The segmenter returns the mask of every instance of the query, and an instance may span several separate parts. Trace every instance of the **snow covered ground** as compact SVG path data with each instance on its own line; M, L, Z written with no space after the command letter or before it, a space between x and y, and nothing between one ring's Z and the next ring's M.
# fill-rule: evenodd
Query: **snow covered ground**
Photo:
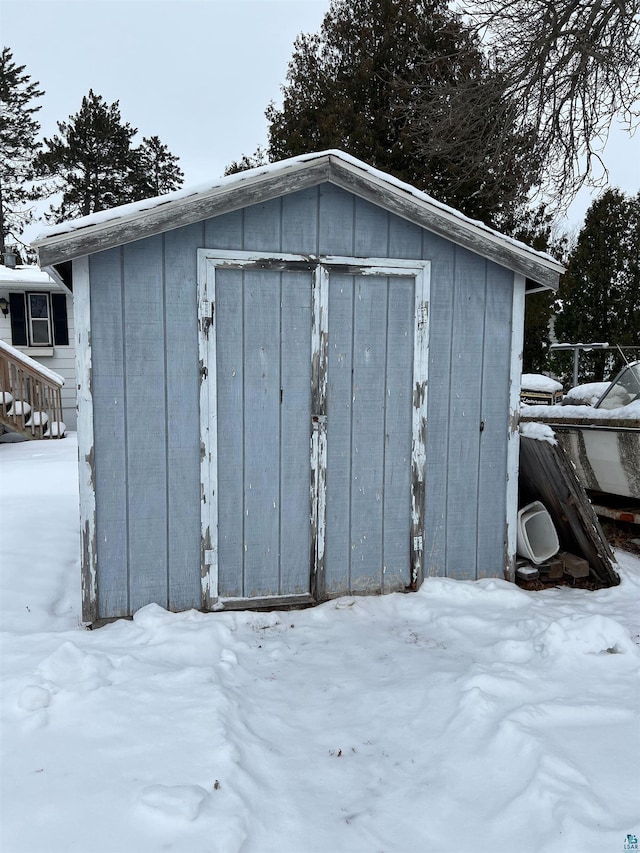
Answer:
M340 599L306 611L270 613L169 613L157 606L146 607L133 618L90 632L81 626L74 436L61 441L0 445L0 593L2 694L0 840L1 853L138 853L170 851L189 853L460 853L623 853L640 833L640 559L618 551L621 586L595 593L565 588L530 594L497 579L472 583L430 578L417 595Z

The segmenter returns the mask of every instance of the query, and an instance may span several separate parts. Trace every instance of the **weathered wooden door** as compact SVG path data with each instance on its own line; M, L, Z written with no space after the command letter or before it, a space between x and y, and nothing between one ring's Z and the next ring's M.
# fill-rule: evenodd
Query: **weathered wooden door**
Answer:
M229 253L200 251L199 264L202 474L202 569L204 606L261 599L315 600L348 592L390 591L419 583L422 566L422 525L428 310L428 264L396 262Z
M412 564L419 555L412 553L412 515L416 512L416 551L421 551L421 506L412 506L412 493L419 499L420 485L412 482L412 450L414 423L414 385L416 276L398 275L398 271L373 266L364 273L338 269L329 270L329 308L328 385L326 533L324 588L326 595L398 591L412 586Z

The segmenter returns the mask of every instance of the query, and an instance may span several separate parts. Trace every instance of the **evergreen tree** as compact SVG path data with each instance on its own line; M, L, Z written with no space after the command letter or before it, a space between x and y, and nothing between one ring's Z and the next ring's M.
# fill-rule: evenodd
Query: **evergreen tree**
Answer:
M90 89L88 96L83 97L80 110L67 121L58 123L59 134L44 140L44 149L36 159L40 176L50 179L49 193L63 193L60 203L50 208L47 218L53 222L89 214L175 189L182 184L183 175L177 164L178 160L156 137L146 138L138 149L131 144L138 130L122 120L118 100L110 105Z
M36 141L40 126L35 116L42 106L35 101L43 95L38 83L31 80L30 75L25 72L25 65L19 66L14 62L12 51L5 46L0 55L0 232L1 252L11 245L20 244L23 229L33 218L33 207L28 203L35 199L31 184L33 177L33 160L40 143Z
M180 159L169 152L168 148L156 135L149 138L144 138L142 143L137 150L138 163L136 169L140 180L135 191L139 198L153 197L165 194L179 188L183 183L184 175L178 164Z
M550 370L550 324L556 304L556 295L549 290L545 290L527 295L525 302L525 320L523 358L523 373L542 373ZM552 214L542 205L535 209L526 208L513 220L505 224L510 235L536 250L547 252L563 262L567 260L568 238L564 235L554 235Z
M563 278L559 294L561 309L555 321L556 336L560 342L606 342L612 345L637 345L640 341L640 194L629 198L616 188L611 188L596 200L588 210L574 250L570 254L567 274ZM607 379L622 366L623 360L619 353L593 351L590 358L581 358L579 378L581 382ZM569 377L569 366L565 364L562 368ZM559 355L556 363L562 365Z
M493 224L525 201L527 191L535 184L539 165L534 133L515 131L515 114L504 94L504 83L498 71L491 68L476 39L460 17L449 11L447 0L333 0L319 33L299 35L289 67L281 109L271 104L266 113L269 124L269 159L275 160L325 148L340 148L458 208L469 215ZM490 112L480 93L490 92L493 108Z
M259 145L253 155L243 155L239 161L233 161L230 165L225 168L224 175L226 176L248 170L256 167L265 165L269 162L267 152Z
M136 169L136 159L130 143L138 130L129 124L122 122L118 102L109 105L90 89L88 96L83 97L80 110L65 122L58 122L59 134L44 140L45 149L40 153L37 163L41 176L52 179L50 192L62 191L62 199L56 207L52 206L47 218L53 221L60 221L94 213L134 199L132 188Z

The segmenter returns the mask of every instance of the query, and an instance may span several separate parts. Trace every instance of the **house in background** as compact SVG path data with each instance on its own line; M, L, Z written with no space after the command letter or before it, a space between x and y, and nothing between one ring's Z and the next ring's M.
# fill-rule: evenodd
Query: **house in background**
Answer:
M83 614L86 621L125 616L152 602L172 610L234 608L310 604L340 595L416 590L428 574L464 579L514 575L518 502L519 408L525 293L556 288L563 268L557 261L466 217L413 188L341 152L329 151L303 156L52 227L35 242L41 265L73 287L77 330Z
M15 267L0 265L0 340L10 345L64 379L64 384L61 389L63 420L68 430L76 430L76 377L74 333L73 299L71 291L60 279L54 279L47 273L32 265L19 265Z

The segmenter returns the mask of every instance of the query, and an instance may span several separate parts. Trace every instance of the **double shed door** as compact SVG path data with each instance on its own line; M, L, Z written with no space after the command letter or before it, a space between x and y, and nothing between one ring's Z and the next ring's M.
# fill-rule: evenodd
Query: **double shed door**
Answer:
M202 579L204 608L213 607L219 598L227 602L278 598L308 602L346 593L385 592L414 587L421 581L427 375L429 264L417 262L249 254L199 251L199 316L201 379Z

